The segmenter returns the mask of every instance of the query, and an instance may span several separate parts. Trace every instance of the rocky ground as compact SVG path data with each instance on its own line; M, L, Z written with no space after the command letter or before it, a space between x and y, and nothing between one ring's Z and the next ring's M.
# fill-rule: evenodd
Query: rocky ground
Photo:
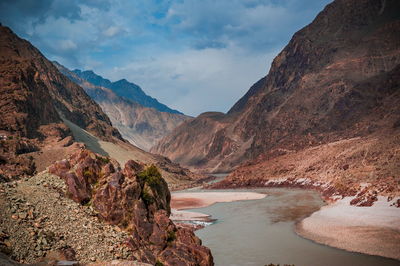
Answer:
M24 179L14 182L1 184L0 197L1 214L0 219L1 234L0 238L2 251L9 254L12 259L24 263L33 263L60 251L65 254L68 260L77 260L84 263L99 261L109 261L115 259L128 259L130 254L125 242L129 235L125 232L121 231L118 227L104 224L99 221L93 208L89 206L83 206L64 196L65 186L64 181L57 176L47 173L41 173L29 179Z

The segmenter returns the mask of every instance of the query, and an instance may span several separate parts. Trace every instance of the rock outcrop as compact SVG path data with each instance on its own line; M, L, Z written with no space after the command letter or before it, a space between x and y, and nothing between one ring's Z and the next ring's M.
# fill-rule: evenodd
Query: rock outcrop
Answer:
M180 113L165 110L163 111L150 107L146 107L139 103L141 98L134 98L135 94L128 98L119 96L114 92L115 86L109 81L94 74L89 76L87 71L82 72L77 70L71 71L56 62L53 62L60 72L82 87L90 97L96 101L111 120L113 126L117 128L124 138L134 145L147 151L158 141L169 133L184 121L191 118ZM89 80L94 80L95 83L103 85L108 87L97 86L90 82ZM87 80L81 77L86 77Z
M266 160L288 153L296 152L311 147L347 138L362 137L388 129L393 131L389 136L398 134L399 116L399 95L398 78L400 59L400 3L394 0L383 1L365 0L337 0L327 6L315 19L312 23L296 33L288 44L274 60L267 76L255 84L244 97L237 102L227 114L202 114L198 118L185 122L157 144L151 151L163 155L192 169L209 172L222 172L229 171L246 161Z
M130 159L122 170L117 162L95 154L86 150L82 150L71 156L70 159L57 162L49 168L49 172L60 176L66 183L66 194L75 201L84 204L89 204L98 212L98 216L107 223L118 226L131 234L128 244L132 251L132 258L153 264L157 262L167 265L213 265L213 260L209 249L201 245L201 241L194 234L191 230L184 228L177 228L169 218L170 212L170 194L166 183L155 166L145 166Z

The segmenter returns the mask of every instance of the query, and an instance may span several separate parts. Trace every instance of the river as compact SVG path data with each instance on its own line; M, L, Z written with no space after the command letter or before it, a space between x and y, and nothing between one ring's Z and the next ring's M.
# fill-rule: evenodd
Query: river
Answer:
M317 210L324 204L316 192L307 190L291 189L274 189L254 189L249 191L264 193L268 196L260 200L240 201L225 203L219 203L203 208L191 210L198 212L209 214L217 220L214 224L207 226L203 229L196 231L196 235L202 239L204 245L210 248L214 257L215 265L225 266L232 265L243 266L247 265L290 264L298 266L338 266L359 266L400 265L399 261L384 258L346 251L318 244L297 235L294 231L295 222Z

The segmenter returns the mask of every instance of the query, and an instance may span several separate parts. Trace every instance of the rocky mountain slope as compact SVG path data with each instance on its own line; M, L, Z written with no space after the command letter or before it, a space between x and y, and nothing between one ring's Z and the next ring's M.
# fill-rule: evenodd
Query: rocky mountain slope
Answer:
M33 175L37 165L44 164L46 160L55 160L60 159L68 152L78 147L70 144L74 143L69 128L64 124L62 119L68 119L94 135L104 141L123 140L118 131L112 127L111 122L98 105L77 85L64 76L35 48L28 42L17 37L9 28L0 26L0 133L0 180L5 180L23 175ZM46 157L41 155L41 160L36 161L32 154L42 155L45 146L52 147Z
M91 98L97 102L110 119L114 127L117 128L124 138L136 146L145 150L149 150L157 141L171 132L175 128L184 121L191 118L180 113L164 111L159 111L154 108L145 107L138 103L140 98L136 101L129 100L128 98L118 96L113 90L108 88L114 88L113 83L96 75L97 79L95 79L97 84L103 84L109 87L97 86L82 78L81 76L90 78L87 71L81 72L77 70L71 71L56 62L53 62L60 72L82 87ZM129 97L134 98L136 94L134 94Z
M109 140L114 137L122 139L118 131L112 127L111 122L98 105L77 85L64 76L34 47L28 42L17 37L9 28L0 26L0 47L1 73L0 77L1 93L1 107L0 129L22 137L33 138L43 138L41 131L41 125L62 123L61 116L68 119L102 139Z
M167 106L163 104L158 102L158 100L147 95L139 86L124 79L113 82L98 75L91 70L87 71L82 71L77 69L73 71L76 75L85 80L97 86L104 87L110 89L115 92L119 96L131 100L138 103L143 106L153 108L161 112L166 112L176 114L183 114L176 110L172 109Z
M365 137L385 131L384 135L390 138L399 134L400 114L398 77L400 58L400 5L398 1L353 0L349 1L337 0L327 6L315 19L312 23L296 33L288 44L274 60L267 76L255 84L244 97L237 102L227 114L206 113L193 120L185 122L157 144L151 151L164 155L190 168L208 172L220 172L229 171L247 161L264 161L281 155L294 153L308 148L348 138Z

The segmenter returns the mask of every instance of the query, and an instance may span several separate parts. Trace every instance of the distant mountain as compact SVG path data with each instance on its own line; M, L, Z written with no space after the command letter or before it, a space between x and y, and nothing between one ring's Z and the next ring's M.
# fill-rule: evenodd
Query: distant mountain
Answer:
M399 83L398 77L400 68L400 2L395 0L387 1L363 0L337 0L330 4L317 16L313 22L296 33L287 45L274 60L267 76L256 83L231 109L227 114L206 113L184 123L159 142L152 150L186 166L200 171L213 172L221 172L230 171L244 162L270 159L283 154L296 152L303 149L343 139L377 134L380 138L384 135L383 130L397 130L400 124ZM392 131L386 138L390 138L400 132Z
M89 71L79 72L83 75L77 75L77 70L71 71L56 62L53 62L60 72L82 87L91 98L95 100L100 105L102 109L108 116L113 124L121 133L124 138L140 148L148 150L160 139L171 132L175 128L184 121L191 118L182 114L158 111L154 108L145 107L138 103L127 98L119 96L112 90L104 86L96 85L81 77L90 75L82 74ZM92 76L96 83L108 86L114 86L110 81L99 76L90 71Z
M113 90L117 95L131 100L140 104L145 107L150 107L155 109L161 112L166 112L176 114L184 114L176 110L170 108L162 103L158 102L158 100L147 95L139 86L124 79L118 80L120 81L113 82L98 75L91 70L83 71L76 69L72 71L81 78L91 83L96 86L101 86Z

